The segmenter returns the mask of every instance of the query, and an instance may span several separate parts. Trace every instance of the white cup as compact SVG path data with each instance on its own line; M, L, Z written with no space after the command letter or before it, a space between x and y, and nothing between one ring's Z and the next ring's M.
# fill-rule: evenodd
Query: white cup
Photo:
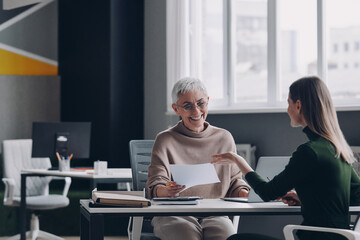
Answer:
M94 164L94 174L99 175L107 175L107 161L95 161Z

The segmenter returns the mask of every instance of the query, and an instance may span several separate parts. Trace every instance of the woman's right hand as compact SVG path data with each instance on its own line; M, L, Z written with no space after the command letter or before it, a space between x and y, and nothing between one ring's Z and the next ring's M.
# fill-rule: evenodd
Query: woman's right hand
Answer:
M157 189L157 197L176 197L180 195L178 194L186 188L186 186L184 185L177 185L176 182L172 181L169 181L167 184L167 186L159 186Z
M244 158L233 152L226 152L228 153L216 154L212 155L212 159L214 159L210 162L213 164L230 164L234 163L237 164L240 169L245 176L248 172L254 171L253 170Z

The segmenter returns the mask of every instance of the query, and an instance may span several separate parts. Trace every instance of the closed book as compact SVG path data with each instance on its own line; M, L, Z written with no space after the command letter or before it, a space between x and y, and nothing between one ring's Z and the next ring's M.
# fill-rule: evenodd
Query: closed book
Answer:
M126 207L147 207L151 205L151 204L150 200L143 197L144 192L140 191L93 191L92 194L92 199L95 203L112 205L116 205Z

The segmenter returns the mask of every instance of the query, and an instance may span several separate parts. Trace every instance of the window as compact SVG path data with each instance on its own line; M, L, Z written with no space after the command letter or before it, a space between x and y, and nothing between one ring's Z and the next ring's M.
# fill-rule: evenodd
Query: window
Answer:
M167 1L167 60L168 90L170 91L175 81L185 76L197 76L206 83L210 97L209 108L210 112L256 112L285 111L289 84L298 78L309 75L318 75L327 83L337 107L360 107L360 67L348 63L358 62L360 43L360 16L356 10L360 8L360 1L356 0L205 0L191 1L187 0Z
M197 21L202 21L202 29L200 38L203 40L200 43L202 55L200 64L201 74L201 79L205 81L209 92L208 93L213 99L220 100L226 96L225 87L226 85L224 81L224 65L223 50L224 40L222 36L224 35L223 28L224 21L223 16L223 6L221 0L205 0L202 7L203 9L203 17ZM195 18L191 23L196 24ZM196 11L193 17L194 19L196 16ZM193 37L195 37L194 33Z
M280 53L280 67L281 71L279 76L280 80L280 101L283 102L287 100L288 92L289 87L293 81L307 75L317 75L317 45L316 24L316 1L312 0L283 0L279 2L278 13L279 17L278 21L280 36L280 45L279 49ZM304 12L299 10L301 9L306 10L306 17L303 16Z
M354 45L354 47L355 51L359 51L360 47L360 42L356 41Z
M335 43L333 46L333 52L336 53L338 52L338 45Z
M229 43L233 46L232 50L229 54L233 60L232 66L230 70L232 74L231 78L233 82L233 90L232 94L233 98L228 101L233 105L244 106L251 104L255 105L260 104L262 105L267 102L267 43L267 6L266 1L255 1L233 0L231 7L231 17L233 25L233 31L230 35Z
M357 64L353 65L352 62L358 62L360 58L359 51L360 27L360 18L358 11L354 10L360 8L360 1L354 0L327 0L325 9L327 14L327 20L326 18L328 38L329 43L343 43L344 51L339 50L335 57L330 50L327 54L328 56L328 63L343 65L343 68L331 68L328 64L327 75L327 83L335 103L339 105L351 105L355 104L359 105L360 93L360 70Z

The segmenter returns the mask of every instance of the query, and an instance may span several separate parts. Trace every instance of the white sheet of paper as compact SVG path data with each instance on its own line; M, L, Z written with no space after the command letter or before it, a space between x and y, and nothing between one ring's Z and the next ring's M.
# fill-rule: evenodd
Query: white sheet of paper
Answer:
M197 185L215 183L220 182L220 181L215 170L215 168L213 164L208 163L204 164L182 165L170 164L170 168L173 178L174 181L179 185L185 185L186 189Z

